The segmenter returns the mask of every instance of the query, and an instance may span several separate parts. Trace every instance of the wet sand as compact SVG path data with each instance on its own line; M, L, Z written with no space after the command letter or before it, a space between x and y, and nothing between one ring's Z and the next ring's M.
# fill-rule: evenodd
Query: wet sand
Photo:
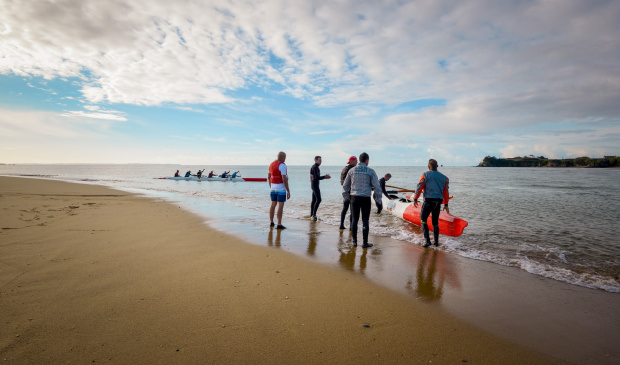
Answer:
M320 223L321 212L319 208L319 221L287 219L285 210L284 224L289 228L283 232L267 228L265 213L236 208L224 202L211 201L209 211L200 211L205 215L212 216L211 225L224 232L233 232L240 237L257 245L277 248L325 265L354 273L382 286L389 288L429 307L441 310L504 339L575 364L620 364L620 294L577 286L530 274L520 269L465 258L438 250L430 249L386 237L370 236L375 246L368 250L352 249L349 230L339 231L336 226ZM408 226L413 230L421 231L418 227ZM447 238L442 236L440 243Z
M53 181L0 177L0 359L9 364L70 363L220 364L335 363L470 363L496 364L525 363L534 364L563 363L552 357L514 344L452 317L443 311L376 284L353 272L315 263L282 250L248 244L240 239L209 228L200 217L184 211L172 204L134 196L102 187Z

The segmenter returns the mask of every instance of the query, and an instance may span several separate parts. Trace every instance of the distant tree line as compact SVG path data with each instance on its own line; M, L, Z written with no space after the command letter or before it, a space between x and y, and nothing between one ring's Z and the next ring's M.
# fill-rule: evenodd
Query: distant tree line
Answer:
M620 167L620 157L614 156L607 156L600 158L581 157L569 159L550 159L543 156L535 156L531 155L527 156L510 158L497 158L493 156L487 156L479 163L478 167L588 167L597 168Z

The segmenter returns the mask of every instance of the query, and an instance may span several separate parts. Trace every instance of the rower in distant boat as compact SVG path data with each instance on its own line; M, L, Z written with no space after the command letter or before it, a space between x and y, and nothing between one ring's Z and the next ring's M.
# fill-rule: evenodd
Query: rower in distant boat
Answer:
M174 176L176 177L180 177L180 175L179 170L176 170L176 172Z
M202 170L198 170L197 177L199 180L202 176L202 172L203 174L204 169Z
M239 172L240 171L237 171L233 173L231 177L231 178L235 179L233 178L236 178Z
M214 172L213 170L211 171L210 171L209 175L208 173L208 178L212 178L214 176Z
M185 175L185 177L190 177L191 175L191 170L188 170Z

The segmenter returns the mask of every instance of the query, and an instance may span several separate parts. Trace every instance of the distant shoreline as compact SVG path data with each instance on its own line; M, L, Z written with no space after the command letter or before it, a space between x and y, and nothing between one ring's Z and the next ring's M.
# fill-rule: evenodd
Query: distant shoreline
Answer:
M616 156L606 156L599 158L582 157L567 159L552 159L541 156L538 157L531 155L530 156L507 158L497 158L493 156L487 156L479 163L477 167L548 167L563 168L567 167L588 168L620 168L620 157Z

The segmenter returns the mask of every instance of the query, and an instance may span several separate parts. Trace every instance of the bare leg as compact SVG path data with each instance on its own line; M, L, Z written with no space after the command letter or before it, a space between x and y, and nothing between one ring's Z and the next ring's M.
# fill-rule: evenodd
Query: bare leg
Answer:
M271 204L269 214L271 224L274 220L275 210L277 203L278 202L272 201ZM281 219L280 217L279 219Z
M279 202L278 205L277 215L278 225L281 225L282 221L283 212L284 202Z

